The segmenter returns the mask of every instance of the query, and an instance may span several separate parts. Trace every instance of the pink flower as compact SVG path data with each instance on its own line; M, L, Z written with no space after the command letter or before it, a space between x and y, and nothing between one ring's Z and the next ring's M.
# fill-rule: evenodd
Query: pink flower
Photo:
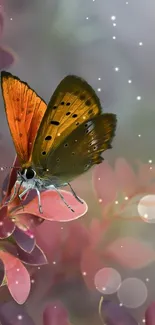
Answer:
M12 50L9 49L3 46L0 46L0 70L8 68L14 63L15 59L15 55ZM0 5L0 38L1 38L4 26L4 22L3 9L2 5Z
M22 207L18 197L11 203L8 203L7 207L4 203L10 195L16 179L16 169L18 166L18 161L16 158L9 178L9 182L5 182L2 192L3 199L2 200L2 205L0 209L0 259L2 262L2 270L1 281L2 285L6 283L11 294L16 301L21 304L27 299L30 289L30 277L28 272L22 262L31 265L42 265L47 263L46 257L36 243L34 235L34 228L38 225L45 219L49 220L64 221L69 221L77 218L85 213L87 209L86 203L82 204L75 199L71 193L64 191L62 191L67 201L71 204L75 211L75 213L71 212L63 203L61 199L52 191L45 192L41 194L44 214L43 215L38 212L38 204L37 197L29 201ZM17 271L18 268L21 271Z
M0 304L0 323L3 325L16 325L21 323L23 325L35 325L34 321L32 319L25 310L23 306L20 306L16 304L12 301L11 301L4 304ZM66 309L60 301L56 301L51 303L47 306L45 308L43 311L43 325L71 325L70 320L69 322L69 317L68 313Z

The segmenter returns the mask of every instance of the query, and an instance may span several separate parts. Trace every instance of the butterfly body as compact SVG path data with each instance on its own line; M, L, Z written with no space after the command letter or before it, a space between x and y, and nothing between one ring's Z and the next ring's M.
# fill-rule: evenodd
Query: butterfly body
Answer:
M1 81L2 91L8 123L18 157L21 165L21 169L18 173L14 196L16 193L16 185L20 184L24 190L19 196L22 197L32 189L36 190L38 197L40 210L41 209L40 194L41 190L54 189L61 195L58 191L59 187L69 185L74 196L79 200L69 182L90 169L93 165L101 163L103 159L101 155L104 151L111 148L111 144L115 133L117 119L115 114L103 114L101 105L98 97L90 85L84 80L76 76L67 76L59 84L47 105L25 82L7 72L3 71L1 74Z

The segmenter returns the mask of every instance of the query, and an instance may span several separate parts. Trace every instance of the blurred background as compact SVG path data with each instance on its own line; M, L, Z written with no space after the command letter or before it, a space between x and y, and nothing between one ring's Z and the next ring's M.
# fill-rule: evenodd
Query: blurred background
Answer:
M154 237L155 225L155 168L154 164L155 156L154 150L155 124L155 66L154 62L155 52L155 4L153 0L84 0L46 0L42 1L36 0L0 0L0 69L6 69L28 83L47 103L58 83L66 74L75 74L86 79L96 91L101 101L104 112L117 113L118 123L113 149L103 154L105 162L73 182L76 193L86 201L89 207L87 215L76 221L63 224L46 222L38 227L36 235L39 243L49 259L49 264L34 271L32 289L30 296L24 307L38 325L42 324L42 314L45 304L56 299L61 300L68 310L72 324L101 324L98 314L98 307L101 296L108 300L125 306L129 314L140 324L145 323L144 314L149 304L155 300L155 241ZM9 166L14 159L15 153L5 116L2 96L0 96L0 166ZM7 173L3 170L0 174L1 186ZM124 322L115 324L137 324Z

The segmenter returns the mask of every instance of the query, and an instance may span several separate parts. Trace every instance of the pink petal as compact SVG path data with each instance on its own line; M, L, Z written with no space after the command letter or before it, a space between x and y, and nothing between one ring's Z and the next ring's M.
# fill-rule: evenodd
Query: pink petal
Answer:
M28 315L23 306L21 306L17 305L14 301L10 301L6 303L5 303L0 306L0 323L3 325L35 325L33 321L29 315Z
M48 306L46 308L43 314L43 324L46 325L69 325L69 321L68 314L66 310L62 304L61 302L57 301L52 303Z
M21 230L17 227L16 228L13 234L13 238L14 238L18 246L23 250L29 253L34 249L35 244L35 240L34 235L31 234L30 236L25 233L25 232Z
M4 199L5 200L9 195L10 197L11 191L14 185L17 178L17 170L20 168L19 162L17 156L16 156L12 165L13 169L12 167L9 177L8 185L7 186L6 195ZM17 168L18 166L19 168Z
M138 269L144 267L155 260L155 254L154 250L150 247L134 238L127 237L125 238L120 238L116 240L109 245L104 252L104 256L107 256L111 258L119 263L124 267L127 267L131 269Z
M100 242L104 236L105 233L108 229L111 223L110 218L108 219L104 219L104 222L102 223L97 219L93 218L90 224L89 230L90 229L91 246L92 246L96 247Z
M6 252L1 251L0 253L0 257L2 260L4 264L5 268L5 273L7 281L8 288L12 296L17 303L22 304L25 302L29 294L30 290L30 278L29 274L27 270L18 258L15 257Z
M0 70L9 68L15 61L15 56L10 49L7 49L3 47L0 47Z
M124 192L127 196L131 196L132 195L136 192L138 185L138 179L130 166L126 161L124 158L119 158L116 160L115 167L115 173L118 184L118 190L120 190Z
M81 270L83 277L84 280L89 289L95 289L94 278L97 272L104 267L104 266L100 257L94 249L95 248L90 247L86 247L88 248L84 249L81 260Z
M102 205L104 206L110 203L114 200L115 200L117 191L117 186L114 172L110 165L109 165L107 161L104 161L104 162L98 165L94 168L93 175L93 179L94 189L97 195L97 198L102 200Z
M155 169L155 165L153 164L145 164L139 163L139 168L138 173L139 181L140 185L144 187L148 186L151 182L152 181L153 183L154 179ZM152 169L149 168L152 167Z
M4 17L1 11L0 14L0 39L2 34L4 23Z
M8 211L6 206L3 206L0 210L0 238L3 239L9 237L13 232L15 228L15 226L13 222L7 217L7 211Z
M34 199L24 207L24 213L27 213L36 215L41 218L48 220L63 222L74 220L82 216L87 212L88 208L86 203L84 201L83 204L82 204L76 200L73 195L69 192L60 189L60 193L64 196L64 198L74 211L73 213L68 207L67 207L59 196L57 192L52 190L50 190L41 193L41 198L43 213L42 215L39 211L38 204L38 199L37 197Z
M43 265L47 264L47 260L45 255L41 249L36 245L31 253L28 253L22 250L18 247L17 249L18 251L18 255L19 259L23 261L24 263L32 265Z
M145 313L145 324L148 325L155 325L155 302L152 302L147 309Z
M42 218L38 217L35 215L34 214L22 213L23 211L23 209L21 209L16 212L15 213L15 223L18 228L24 231L28 230L32 230L33 231L35 227L36 227L42 223L43 223L44 220Z
M1 286L4 279L5 274L4 269L4 265L1 259L0 262L0 286Z

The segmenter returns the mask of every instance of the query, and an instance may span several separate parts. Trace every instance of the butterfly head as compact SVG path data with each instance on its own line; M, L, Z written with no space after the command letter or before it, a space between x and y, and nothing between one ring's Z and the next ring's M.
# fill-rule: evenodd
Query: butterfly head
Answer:
M22 170L18 171L18 175L17 176L18 180L23 180L21 181L27 182L31 180L35 179L36 175L36 174L35 170L31 167L27 167L29 168L23 168Z

